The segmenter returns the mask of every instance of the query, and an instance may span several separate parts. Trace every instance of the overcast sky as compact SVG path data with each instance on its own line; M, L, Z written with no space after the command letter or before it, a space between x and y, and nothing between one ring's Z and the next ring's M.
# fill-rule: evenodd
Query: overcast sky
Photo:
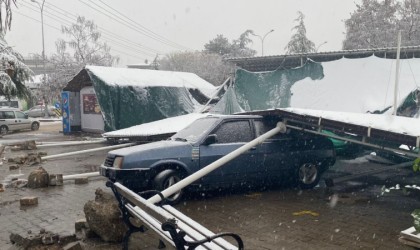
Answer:
M303 12L306 17L305 22L307 30L307 37L320 47L318 51L329 51L340 50L344 36L344 22L356 8L355 3L359 0L214 0L121 0L117 1L105 0L46 0L44 8L45 49L47 56L55 52L55 41L59 38L64 38L60 31L60 27L75 22L78 15L94 21L102 30L103 38L112 48L112 54L119 56L120 60L119 67L129 64L144 63L144 59L153 60L156 54L162 55L167 53L184 49L193 50L203 50L204 44L221 34L230 40L237 39L245 30L250 29L262 36L271 29L276 30L264 39L264 55L279 55L284 54L284 49L291 36L291 31L298 11ZM12 29L6 35L6 41L25 57L32 53L42 54L42 38L39 6L29 0L17 0L18 9L14 7ZM254 42L252 46L261 56L261 42L259 38L253 37Z

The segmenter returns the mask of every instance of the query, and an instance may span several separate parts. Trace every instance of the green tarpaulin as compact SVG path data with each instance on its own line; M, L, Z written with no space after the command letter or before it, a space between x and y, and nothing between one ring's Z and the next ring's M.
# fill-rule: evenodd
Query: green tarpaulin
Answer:
M251 72L241 69L236 70L235 82L234 86L225 95L222 99L211 111L217 113L230 114L243 110L248 111L263 110L275 108L283 108L290 107L290 100L292 95L291 90L293 84L307 77L316 80L323 78L323 68L321 64L309 60L304 66L292 69L279 69L274 71L262 72Z
M190 73L133 69L87 66L85 69L87 72L94 88L102 113L104 119L105 131L112 131L162 119L191 113L202 107L195 96L199 93L199 97L208 96L217 89L214 86L195 75Z

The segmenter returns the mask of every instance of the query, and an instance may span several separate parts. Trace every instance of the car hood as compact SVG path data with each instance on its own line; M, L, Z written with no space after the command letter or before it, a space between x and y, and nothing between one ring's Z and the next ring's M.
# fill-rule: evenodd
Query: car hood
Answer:
M167 159L176 159L191 156L192 146L189 142L166 140L168 141L162 141L145 144L111 151L107 154L110 156L124 156L124 168L133 168L134 166L139 167L144 167L149 165L155 162Z

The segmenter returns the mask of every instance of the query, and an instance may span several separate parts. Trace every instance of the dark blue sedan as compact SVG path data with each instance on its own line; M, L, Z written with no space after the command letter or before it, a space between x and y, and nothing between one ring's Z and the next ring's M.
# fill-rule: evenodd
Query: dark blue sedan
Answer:
M111 151L100 169L101 174L113 181L117 181L137 191L148 190L163 190L206 166L273 128L277 121L259 116L241 115L233 115L227 116L215 115L199 119L167 140ZM335 153L331 141L326 138L293 131L289 131L284 134L278 134L229 162L192 184L189 188L200 191L241 187L251 188L249 187L276 185L286 181L294 183L305 189L312 188L318 184L321 176L335 161ZM177 203L183 197L183 190L168 198L170 203Z

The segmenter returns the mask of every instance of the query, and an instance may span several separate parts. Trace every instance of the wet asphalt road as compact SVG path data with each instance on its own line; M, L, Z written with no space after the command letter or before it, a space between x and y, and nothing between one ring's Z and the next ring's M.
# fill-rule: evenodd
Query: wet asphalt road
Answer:
M373 175L359 177L342 182L331 188L321 185L313 190L305 191L285 187L247 192L227 192L196 195L177 206L177 208L214 232L230 231L239 234L244 240L247 249L411 249L398 242L398 232L411 226L412 220L410 214L414 208L420 208L420 200L416 191L395 191L384 193L384 187L419 183L419 177L407 167L400 169L387 171ZM12 229L21 232L31 229L35 231L41 227L48 227L50 230L65 233L75 232L73 221L84 216L82 208L86 201L94 198L94 190L99 187L106 190L104 178L97 178L86 185L80 186L69 183L60 188L52 187L43 190L9 189L0 194L0 225L9 225L0 230L0 249L9 249L8 236ZM96 171L106 156L106 151L69 157L43 162L42 166L50 173L72 174ZM44 126L45 130L20 132L7 135L0 139L1 143L8 143L23 139L33 139L47 141L61 141L81 138L64 136L59 133L62 127L51 124ZM382 165L370 163L363 157L355 159L339 159L327 175L331 177L340 177L380 168ZM151 241L148 235L134 235L130 249L156 249L156 241ZM20 209L17 200L21 197L28 194L40 196L40 203L37 208L24 211ZM46 148L48 155L93 147L93 145ZM87 242L88 249L120 249L120 245ZM10 174L17 174L19 170L9 171L5 163L0 168L0 180ZM35 167L25 166L21 170L25 177ZM6 152L4 157L20 154L24 151ZM312 214L298 213L311 210Z

